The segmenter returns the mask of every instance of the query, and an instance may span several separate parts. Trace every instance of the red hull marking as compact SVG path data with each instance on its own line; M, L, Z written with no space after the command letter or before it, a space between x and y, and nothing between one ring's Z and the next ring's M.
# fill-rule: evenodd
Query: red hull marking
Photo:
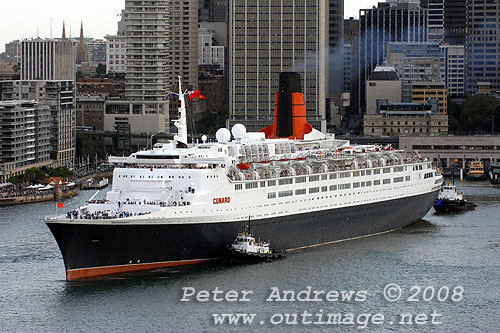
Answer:
M200 259L196 260L176 261L165 262L151 263L135 264L112 266L98 267L66 270L66 279L70 281L70 280L74 280L86 278L109 275L128 272L147 270L169 267L186 265L203 263L209 261L217 259L215 258L211 259Z

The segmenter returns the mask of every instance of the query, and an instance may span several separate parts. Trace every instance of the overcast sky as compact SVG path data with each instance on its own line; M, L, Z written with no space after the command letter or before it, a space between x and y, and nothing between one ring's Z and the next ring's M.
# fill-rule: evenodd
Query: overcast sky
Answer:
M107 34L112 34L116 33L119 15L124 6L125 0L22 0L1 0L0 5L0 52L4 51L5 43L16 39L33 38L38 36L43 38L50 37L52 19L52 37L61 37L63 20L66 22L66 35L79 36L80 22L83 21L85 37L102 38ZM345 0L345 6L344 17L358 17L360 8L370 8L378 2L384 0Z

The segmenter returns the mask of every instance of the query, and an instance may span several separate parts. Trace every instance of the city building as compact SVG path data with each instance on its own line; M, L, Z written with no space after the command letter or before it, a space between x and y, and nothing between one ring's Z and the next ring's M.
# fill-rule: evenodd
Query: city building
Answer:
M359 66L359 19L350 18L345 20L344 21L344 88L344 92L349 94L349 107L350 113L354 113L358 114L359 110L359 101L358 92L359 94L358 84L359 72L358 74Z
M51 164L49 149L50 121L50 112L47 105L37 103L33 101L1 101L0 106L0 183L6 183L10 177L23 174L28 168L47 166Z
M89 66L97 66L100 64L106 64L106 41L100 39L96 39L91 42L86 44L86 50L88 57Z
M465 168L469 162L478 159L484 162L485 167L488 168L492 162L500 162L500 136L495 136L490 135L486 136L429 136L409 137L399 136L399 148L408 151L417 151L422 156L434 161L439 162L440 167L447 168L453 167L458 168Z
M81 79L77 81L76 86L76 95L79 96L87 95L96 96L101 96L107 98L113 98L119 96L113 84L113 80L105 78L90 78L88 79Z
M269 0L264 0L248 6L246 0L236 0L231 2L230 13L229 54L229 106L230 118L227 126L242 122L250 132L259 130L273 123L275 98L275 94L278 90L279 73L283 71L295 71L301 74L301 85L305 98L307 121L317 129L326 130L326 100L329 89L328 68L329 24L328 0L322 0L315 2L283 2L276 4Z
M444 42L455 45L465 45L467 40L468 12L469 0L444 0Z
M438 42L443 41L444 35L444 14L445 0L425 0L427 4L426 10L427 8L428 34L428 40Z
M416 81L444 81L446 73L445 60L440 44L434 42L418 43L410 43L393 42L388 43L387 60L389 64L393 65L403 82L402 91L402 102L412 102L412 83Z
M14 63L10 62L0 62L0 81L8 80L12 80L14 76L18 74L18 71L15 69L18 69L18 65Z
M50 114L50 158L54 167L65 166L72 167L74 163L75 151L76 125L75 118L76 118L75 105L74 81L68 80L17 80L13 81L6 81L0 82L0 99L4 101L31 100L48 105Z
M22 40L20 44L20 80L68 80L75 81L76 77L76 43L71 40L39 39L34 39L30 40Z
M377 110L376 114L366 114L364 117L364 134L372 136L399 136L446 135L448 131L448 119L447 115L439 113L438 100L430 100L426 103L393 103L379 98L377 101Z
M13 41L5 44L5 51L2 53L0 53L0 61L2 61L10 63L18 64L20 59L20 42L19 40L15 40Z
M192 89L198 89L198 8L197 10L198 0L169 0L169 6L174 10L168 10L169 15L170 35L170 46L171 52L170 54L169 91L178 91L178 76L182 76L182 81L184 85ZM171 115L172 119L176 119L178 114L177 109L177 99L172 99L170 106ZM199 106L197 101L192 101L189 106L195 109Z
M433 99L438 100L439 108L439 112L442 114L447 114L447 91L445 82L441 81L430 81L426 82L412 82L412 102L424 104Z
M104 131L104 109L106 100L103 96L99 95L76 95L76 126L83 130L91 130Z
M449 97L456 98L463 98L465 95L465 50L464 45L448 45L444 44L446 45L441 45L445 61L445 76L447 92Z
M206 28L198 28L198 65L216 65L223 70L224 68L225 54L224 56L225 47L218 44L214 37L215 37L215 32Z
M168 113L155 113L147 112L143 107L143 103L139 101L106 100L104 107L103 127L104 131L120 131L127 134L141 134L150 135L151 133L168 132L169 130L169 120Z
M402 98L401 94L402 90L402 82L393 66L387 65L380 65L375 68L366 82L366 115L372 115L377 114L377 101L381 99L390 102L401 102Z
M340 94L344 92L343 88L344 54L344 0L328 0L329 4L328 13L328 24L329 68L329 94Z
M198 22L223 22L228 23L229 21L228 11L229 7L229 0L198 0Z
M170 58L171 42L169 31L171 23L169 19L169 5L174 5L167 1L148 1L126 0L125 5L126 39L126 98L139 108L139 114L168 114L167 93L171 85L170 76Z
M106 57L106 68L107 72L111 74L118 73L126 73L127 66L126 57L126 37L123 35L105 35L106 45L106 49L105 53Z
M468 13L468 26L466 50L467 71L466 78L466 93L473 94L477 92L477 82L491 82L492 91L500 91L500 2L491 0L469 0Z
M387 55L387 44L390 42L403 42L407 43L416 42L427 42L427 17L425 9L421 9L417 0L389 0L384 3L378 3L378 7L360 10L360 45L359 78L359 87L360 113L366 109L365 100L365 84L367 79L376 65L382 64L385 60Z

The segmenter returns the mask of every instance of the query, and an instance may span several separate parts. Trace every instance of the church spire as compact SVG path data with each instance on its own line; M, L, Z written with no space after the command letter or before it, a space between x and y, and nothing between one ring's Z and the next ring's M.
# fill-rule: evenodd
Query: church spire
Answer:
M80 36L80 43L82 43L84 39L83 25L83 21L81 21L81 25Z
M65 23L63 19L63 24L62 35L62 39L65 40L66 38Z

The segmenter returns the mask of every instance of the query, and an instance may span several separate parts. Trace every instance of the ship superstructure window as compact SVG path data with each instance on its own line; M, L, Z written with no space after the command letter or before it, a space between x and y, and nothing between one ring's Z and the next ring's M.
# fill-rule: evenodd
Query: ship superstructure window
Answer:
M360 176L360 172L358 171L353 171L353 177L357 177Z
M377 174L380 174L380 169L375 169L374 172L375 176Z
M329 189L331 190L329 191L336 191L337 189L337 185L330 185Z
M404 177L395 177L393 180L394 184L395 183L403 182L404 181Z
M287 178L285 179L280 179L278 183L280 184L278 185L288 185L293 183L293 179L291 178Z
M373 183L375 186L378 185L382 184L381 183L380 180L374 180Z
M351 176L351 172L343 172L339 174L339 178L349 178Z
M372 181L366 181L366 187L372 186Z
M351 187L351 183L347 183L343 184L339 184L338 187L339 190L348 189L352 188Z
M259 183L255 182L251 182L253 183L246 183L245 185L245 189L253 189L258 188Z
M391 183L391 179L383 179L383 184L390 184Z
M293 196L293 190L288 190L286 191L282 191L278 192L278 197L284 197Z
M433 177L433 173L431 172L427 173L425 173L424 178L425 179L432 178Z
M317 176L310 176L309 179L310 182L319 181L319 175L315 175Z
M295 195L302 195L306 194L306 189L299 189L295 190Z
M370 170L366 170L366 175L368 176L372 174L372 171Z
M402 166L398 166L400 167L394 167L393 170L395 172L402 172L404 171L404 167Z
M330 174L330 177L328 178L333 179L337 179L337 175L335 172L334 174Z
M411 176L405 176L405 181L410 181L411 180Z
M328 191L328 186L322 186L321 188L321 192L325 192Z
M299 177L295 179L295 183L305 183L306 181L306 177Z
M276 180L269 180L268 182L268 186L276 186Z
M391 168L384 168L383 171L384 174L389 173L391 172Z
M358 182L354 182L353 184L353 188L359 188L360 187L360 183Z
M272 192L268 193L268 199L272 199L276 198L276 192Z
M313 193L318 193L319 191L319 187L312 187L314 188L309 188L309 192L310 194Z
M266 182L265 181L261 181L260 183L260 187L265 187L266 186Z
M235 184L235 190L242 190L243 188L243 184Z
M328 175L322 175L321 178L321 180L327 180L328 179Z

